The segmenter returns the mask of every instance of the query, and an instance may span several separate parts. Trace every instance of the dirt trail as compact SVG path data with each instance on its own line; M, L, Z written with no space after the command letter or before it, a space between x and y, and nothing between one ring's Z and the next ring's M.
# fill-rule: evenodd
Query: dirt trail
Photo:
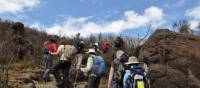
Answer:
M38 82L35 84L36 88L56 88L56 82L53 76L54 75L50 75L50 76L52 79L52 81L48 82Z

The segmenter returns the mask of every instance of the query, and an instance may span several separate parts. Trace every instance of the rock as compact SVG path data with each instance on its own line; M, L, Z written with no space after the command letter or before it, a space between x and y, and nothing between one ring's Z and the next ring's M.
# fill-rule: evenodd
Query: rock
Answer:
M200 88L199 83L200 85L200 73L199 69L200 65L200 37L188 34L177 33L166 29L161 29L154 32L149 38L141 47L139 51L139 60L143 61L147 61L149 64L149 75L151 80L152 88Z
M23 88L36 88L35 84L33 83L28 83L28 84L23 86Z

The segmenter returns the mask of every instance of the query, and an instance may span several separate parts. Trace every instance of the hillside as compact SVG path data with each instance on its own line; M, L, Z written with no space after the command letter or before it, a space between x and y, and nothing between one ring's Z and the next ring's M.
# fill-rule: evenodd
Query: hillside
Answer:
M1 84L0 87L4 86L8 86L12 88L22 88L24 84L25 85L33 84L38 83L44 86L45 84L40 78L43 68L44 63L42 45L43 41L53 38L55 39L57 44L59 45L59 41L60 37L55 35L49 35L44 32L40 32L36 29L34 28L30 28L25 26L23 31L23 27L19 26L19 28L14 29L15 25L14 26L15 22L11 21L2 21L1 19L0 24L0 67L1 65L0 72L0 76L0 80ZM84 41L88 50L89 46L94 43L98 40L100 47L103 41L107 41L111 43L112 44L115 38L116 37L111 35L109 36L104 36L100 34L100 35L96 36L92 35L91 36L87 38L83 38L78 36L66 37L67 44L71 44L75 45L79 39L85 40ZM134 54L136 45L137 44L137 40L136 38L128 37L124 37L125 40L126 38L126 45L124 46L130 46L128 47L124 47L127 53L132 54ZM106 64L109 68L112 55L114 48L112 46L109 51L105 54L103 54L104 57L106 61ZM87 54L84 55L83 65L86 64L87 59ZM70 77L72 77L70 81L74 81L75 74L71 74ZM54 57L54 64L58 61L58 57ZM72 69L71 72L74 73L74 70L72 65ZM103 81L103 85L100 86L105 86L105 81Z
M150 37L144 44L141 48L139 54L140 61L141 60L145 60L149 62L149 73L150 79L151 77L152 88L200 88L200 80L199 82L200 77L200 73L199 68L200 64L200 38L199 36L195 36L188 34L176 33L166 29L164 30L158 30L153 34Z
M200 72L197 70L200 66L200 37L188 34L178 33L171 31L167 29L160 29L155 31L148 39L144 44L139 47L136 38L128 37L124 37L126 43L124 48L127 53L131 55L139 56L139 60L143 61L147 61L149 64L149 75L151 82L152 88L200 88ZM0 72L0 87L19 88L34 88L35 85L37 88L50 87L55 87L55 81L53 81L46 83L40 78L43 68L43 57L42 42L50 38L54 38L59 46L59 41L60 37L53 35L49 35L44 32L40 32L33 28L25 27L24 26L24 30L14 30L14 22L10 21L1 21L0 24L0 67L1 65ZM66 37L67 43L75 45L80 38L86 42L87 48L98 39L101 47L102 42L106 40L112 44L114 40L115 36L111 36L103 37L102 35L96 36L91 36L88 38L82 38L78 36L70 37ZM107 53L103 54L104 59L105 58L108 69L110 66L111 59L114 48L112 47ZM72 74L77 71L72 67L70 77L70 81L73 82L74 80L75 74ZM105 88L107 76L101 81L101 88ZM85 65L87 60L87 54L84 55L84 60L82 64ZM81 72L80 74L79 81L82 82L84 81ZM58 58L54 56L54 64L57 62Z

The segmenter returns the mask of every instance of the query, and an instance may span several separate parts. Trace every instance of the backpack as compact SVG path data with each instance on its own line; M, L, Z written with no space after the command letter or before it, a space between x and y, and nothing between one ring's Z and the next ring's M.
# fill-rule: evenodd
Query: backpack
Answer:
M120 50L115 53L117 54L119 52L123 52L123 54L119 56L120 55L116 55L116 57L113 62L114 64L114 69L115 73L114 71L114 77L112 78L116 81L119 81L120 82L123 78L124 73L125 69L125 67L124 62L125 64L128 60L128 56L129 57L127 54Z
M68 60L72 60L77 51L76 47L75 47L72 45L64 45L64 47L62 51L63 55L64 53L64 58L65 56Z
M134 65L130 67L130 74L127 81L126 81L129 87L130 88L148 88L147 76L146 75L145 69L141 66L137 65Z
M49 48L46 44L43 48L44 51L42 52L45 54L49 54Z
M100 77L104 76L106 73L106 68L104 59L100 56L96 56L94 57L93 58L93 64L92 69L92 73Z
M83 52L83 51L85 47L85 45L81 43L78 43L76 46L77 52L75 53L79 53L78 54Z

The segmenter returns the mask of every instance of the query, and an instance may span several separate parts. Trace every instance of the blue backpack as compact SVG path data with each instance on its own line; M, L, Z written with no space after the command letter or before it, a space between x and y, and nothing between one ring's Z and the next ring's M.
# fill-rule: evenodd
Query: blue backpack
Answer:
M93 60L92 73L96 75L101 77L105 75L106 73L106 68L104 59L100 56L94 56L96 57L92 59L95 59Z
M147 78L146 73L143 67L139 66L131 66L130 69L130 74L131 72L130 77L129 75L127 82L129 83L126 83L130 86L127 88L148 88Z

